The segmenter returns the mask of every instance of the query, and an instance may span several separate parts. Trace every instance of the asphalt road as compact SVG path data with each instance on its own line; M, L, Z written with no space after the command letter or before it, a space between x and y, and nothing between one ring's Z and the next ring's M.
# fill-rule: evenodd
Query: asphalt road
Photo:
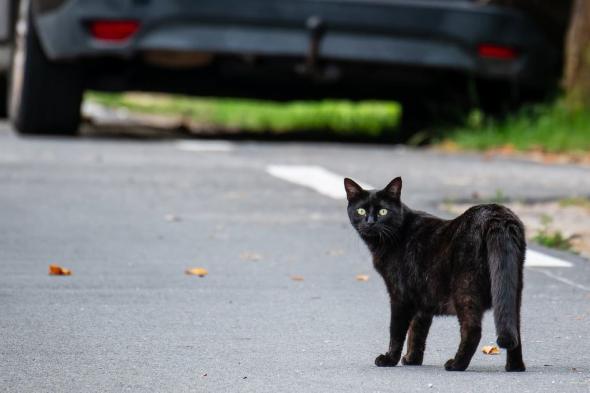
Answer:
M404 176L404 201L417 208L434 210L441 200L469 198L473 192L491 196L499 191L512 198L545 198L590 194L590 169L573 166L550 166L510 160L488 160L476 155L452 155L387 146L253 142L227 143L203 142L179 144L176 139L135 139L92 137L73 139L16 138L5 123L0 123L0 392L394 392L590 392L590 262L575 257L560 255L574 264L569 268L526 268L523 319L524 356L528 372L512 374L503 372L504 356L485 356L478 351L466 373L446 373L441 365L454 354L460 338L455 318L438 318L432 326L423 367L376 368L372 360L387 348L388 301L384 286L372 267L367 252L346 221L345 202L269 174L269 165L312 165L381 187L396 175ZM74 270L70 277L47 276L48 264L57 263ZM491 316L486 316L481 346L495 340ZM182 274L189 267L207 267L209 276L202 278ZM369 274L368 282L355 281L356 274ZM291 275L303 276L303 281L292 281Z

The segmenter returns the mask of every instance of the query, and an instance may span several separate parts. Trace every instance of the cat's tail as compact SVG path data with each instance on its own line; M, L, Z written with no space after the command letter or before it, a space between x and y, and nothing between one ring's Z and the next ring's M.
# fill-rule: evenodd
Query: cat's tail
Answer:
M522 284L522 277L526 246L523 225L519 222L513 223L509 222L489 229L486 239L489 269L491 280L491 291L493 308L497 337L497 343L501 348L514 349L519 343L520 308Z

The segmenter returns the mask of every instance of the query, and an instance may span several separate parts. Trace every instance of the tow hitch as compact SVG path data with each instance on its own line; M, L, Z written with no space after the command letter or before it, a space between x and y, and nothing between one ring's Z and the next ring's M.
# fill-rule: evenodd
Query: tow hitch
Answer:
M326 31L326 26L324 21L318 16L310 16L306 21L306 28L309 34L309 41L307 53L307 56L304 63L296 66L296 72L302 75L310 77L320 80L337 80L340 75L339 69L333 65L322 67L320 60L320 51L321 43Z

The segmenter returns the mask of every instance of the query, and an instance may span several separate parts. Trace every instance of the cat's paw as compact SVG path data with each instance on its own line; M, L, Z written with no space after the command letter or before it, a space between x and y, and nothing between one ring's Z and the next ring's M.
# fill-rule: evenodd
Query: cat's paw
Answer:
M505 367L505 370L508 372L524 372L526 369L525 364L521 361L522 362L511 364L513 363L508 362Z
M397 365L398 361L394 359L388 354L380 354L375 360L375 365L379 367L393 367Z
M458 364L457 361L456 363L454 358L452 359L450 359L446 362L444 366L446 371L462 371L466 370L467 366L467 365Z
M414 366L421 366L423 361L423 357L417 355L407 354L403 356L401 361L403 365Z

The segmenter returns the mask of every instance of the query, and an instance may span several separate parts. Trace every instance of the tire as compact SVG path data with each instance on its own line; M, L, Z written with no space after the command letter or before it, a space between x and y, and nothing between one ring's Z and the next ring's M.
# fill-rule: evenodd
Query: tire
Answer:
M0 75L0 119L6 118L7 114L7 94L8 90L7 83L7 79L6 75Z
M15 129L22 134L53 135L75 135L78 130L81 118L80 111L83 93L83 83L81 67L74 63L63 63L53 62L48 59L42 49L30 12L26 12L27 18L22 18L26 23L26 27L17 28L9 80L10 85L9 96L9 115Z

